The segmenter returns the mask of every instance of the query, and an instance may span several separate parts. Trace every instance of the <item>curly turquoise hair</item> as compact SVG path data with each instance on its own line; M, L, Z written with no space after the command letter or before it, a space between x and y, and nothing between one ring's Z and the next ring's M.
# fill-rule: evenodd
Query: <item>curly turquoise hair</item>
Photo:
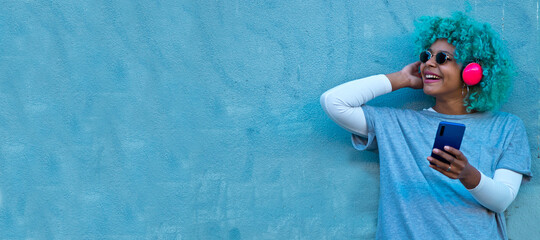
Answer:
M483 67L483 77L481 83L471 87L468 95L464 100L464 104L467 108L467 112L474 110L481 112L495 110L505 101L511 89L512 85L513 66L509 59L509 55L503 46L503 44L498 35L487 23L480 23L460 12L456 12L450 17L446 18L425 16L418 19L416 23L416 37L415 41L417 54L428 48L438 39L447 39L449 43L456 47L455 57L458 63L465 65L471 62L477 62Z

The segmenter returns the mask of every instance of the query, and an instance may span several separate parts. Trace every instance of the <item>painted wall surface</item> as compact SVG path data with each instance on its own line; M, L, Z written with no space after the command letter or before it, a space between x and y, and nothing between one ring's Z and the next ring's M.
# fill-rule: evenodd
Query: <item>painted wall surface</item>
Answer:
M540 26L538 0L454 1L297 1L111 1L3 0L0 9L0 239L369 239L374 237L376 228L379 169L377 153L355 151L350 144L350 135L335 124L325 115L319 104L319 96L326 90L343 82L379 73L390 73L417 59L412 50L413 20L422 15L447 15L456 10L465 11L479 20L489 22L503 37L517 67L516 83L509 101L502 109L518 116L525 122L533 155L533 174L540 174L539 140ZM529 239L538 236L540 181L533 177L532 181L523 185L516 200L507 210L508 234L513 239ZM419 90L401 90L373 100L370 104L418 109L432 104Z

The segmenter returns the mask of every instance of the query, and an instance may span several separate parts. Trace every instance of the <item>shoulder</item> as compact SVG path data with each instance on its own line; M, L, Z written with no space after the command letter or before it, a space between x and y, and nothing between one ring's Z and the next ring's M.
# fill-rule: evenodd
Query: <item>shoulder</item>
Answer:
M523 125L523 121L517 116L511 113L506 112L496 111L497 112L492 112L492 117L494 120L503 122L507 124L516 126L519 125Z
M508 118L509 119L515 120L520 119L519 117L511 113L499 111L495 111L491 112L494 117Z
M511 133L518 132L521 134L525 134L525 127L524 123L521 119L521 118L513 114L506 112L502 112L498 111L496 112L492 112L490 120L488 120L492 123L488 125L490 125L496 129L498 129L502 131L503 132Z

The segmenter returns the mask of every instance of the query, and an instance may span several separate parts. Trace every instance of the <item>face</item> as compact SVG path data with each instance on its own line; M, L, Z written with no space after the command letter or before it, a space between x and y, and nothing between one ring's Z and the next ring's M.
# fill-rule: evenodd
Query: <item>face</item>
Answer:
M454 57L455 48L452 44L448 43L446 39L439 39L431 45L428 51L432 53L432 57L426 62L421 64L420 68L423 82L423 89L425 94L438 98L462 98L462 88L463 84L461 78L461 64L457 63ZM439 64L436 61L436 56L439 52L444 52L449 56L445 63Z

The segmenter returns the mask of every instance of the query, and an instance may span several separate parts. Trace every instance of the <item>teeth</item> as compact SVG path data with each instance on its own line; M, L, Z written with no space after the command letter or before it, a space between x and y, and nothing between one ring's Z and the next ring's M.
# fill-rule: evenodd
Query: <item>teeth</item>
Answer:
M437 79L441 78L435 75L428 74L424 76L426 77L424 78Z

